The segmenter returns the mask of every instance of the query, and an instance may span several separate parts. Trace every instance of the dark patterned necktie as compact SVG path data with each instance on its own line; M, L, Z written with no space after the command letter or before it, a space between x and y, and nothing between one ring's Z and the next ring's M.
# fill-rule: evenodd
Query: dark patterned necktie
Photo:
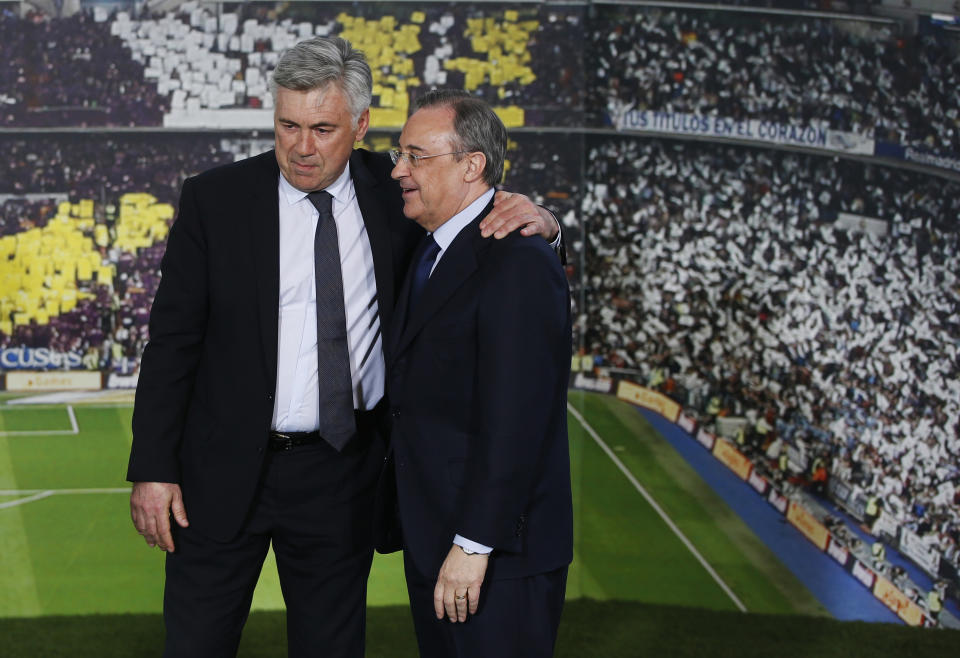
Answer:
M408 316L412 311L429 278L432 267L440 249L432 234L425 237L418 251L418 257L415 263L415 267L407 308Z
M347 336L341 263L339 254L337 229L332 210L332 197L327 191L309 193L308 198L319 212L319 220L315 236L314 249L316 285L316 307L320 435L339 452L356 432L349 350Z

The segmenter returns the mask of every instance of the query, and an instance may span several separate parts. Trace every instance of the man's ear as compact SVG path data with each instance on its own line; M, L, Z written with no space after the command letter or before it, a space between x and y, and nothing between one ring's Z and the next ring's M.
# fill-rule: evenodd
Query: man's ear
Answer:
M481 152L471 152L465 156L468 161L468 165L464 175L465 182L470 183L474 183L483 178L486 161L485 155Z
M369 109L365 109L361 114L357 121L357 129L355 137L355 142L359 142L363 140L369 127L369 117L370 119Z

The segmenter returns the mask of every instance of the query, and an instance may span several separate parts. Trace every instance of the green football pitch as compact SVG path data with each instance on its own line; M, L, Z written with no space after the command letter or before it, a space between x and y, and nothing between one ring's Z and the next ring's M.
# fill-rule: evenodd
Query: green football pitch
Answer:
M776 636L789 626L793 635L806 633L798 626L861 628L871 625L832 622L823 607L633 408L611 397L570 391L569 431L575 518L575 557L569 573L566 608L558 651L560 655L634 656L666 641L668 647L691 644L690 655L726 655L703 629L712 626L722 639L736 637L735 628L753 636L768 625ZM130 440L130 401L97 399L64 404L16 404L10 395L0 398L0 635L1 656L160 655L163 554L146 546L130 524L125 470ZM368 655L415 656L400 557L376 556L369 585ZM282 656L282 599L271 554L265 565L241 648L241 656ZM762 655L762 644L745 646L740 635L736 655ZM86 654L77 647L99 636L102 648ZM914 638L909 629L889 627L899 637ZM621 638L603 650L607 638ZM644 651L631 645L643 642Z

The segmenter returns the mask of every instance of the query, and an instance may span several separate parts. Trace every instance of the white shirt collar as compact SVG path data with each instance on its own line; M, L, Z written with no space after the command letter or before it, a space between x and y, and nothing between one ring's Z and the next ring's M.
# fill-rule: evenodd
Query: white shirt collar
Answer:
M345 204L350 202L355 194L350 175L350 166L348 162L344 170L338 178L330 185L325 190L336 200L338 204ZM300 190L290 184L281 172L280 177L279 188L289 205L293 205L300 202L308 196L308 193Z
M435 230L433 236L442 251L446 250L462 229L475 219L487 205L495 193L494 189L490 188L465 208Z

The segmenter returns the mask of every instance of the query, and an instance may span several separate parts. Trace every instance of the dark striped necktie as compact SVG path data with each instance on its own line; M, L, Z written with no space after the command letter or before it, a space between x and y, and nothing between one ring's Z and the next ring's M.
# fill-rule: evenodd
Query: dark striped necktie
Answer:
M320 213L314 243L316 290L316 307L320 435L339 452L356 432L349 350L347 336L341 263L338 245L338 233L332 210L332 196L326 191L309 193L308 198Z

